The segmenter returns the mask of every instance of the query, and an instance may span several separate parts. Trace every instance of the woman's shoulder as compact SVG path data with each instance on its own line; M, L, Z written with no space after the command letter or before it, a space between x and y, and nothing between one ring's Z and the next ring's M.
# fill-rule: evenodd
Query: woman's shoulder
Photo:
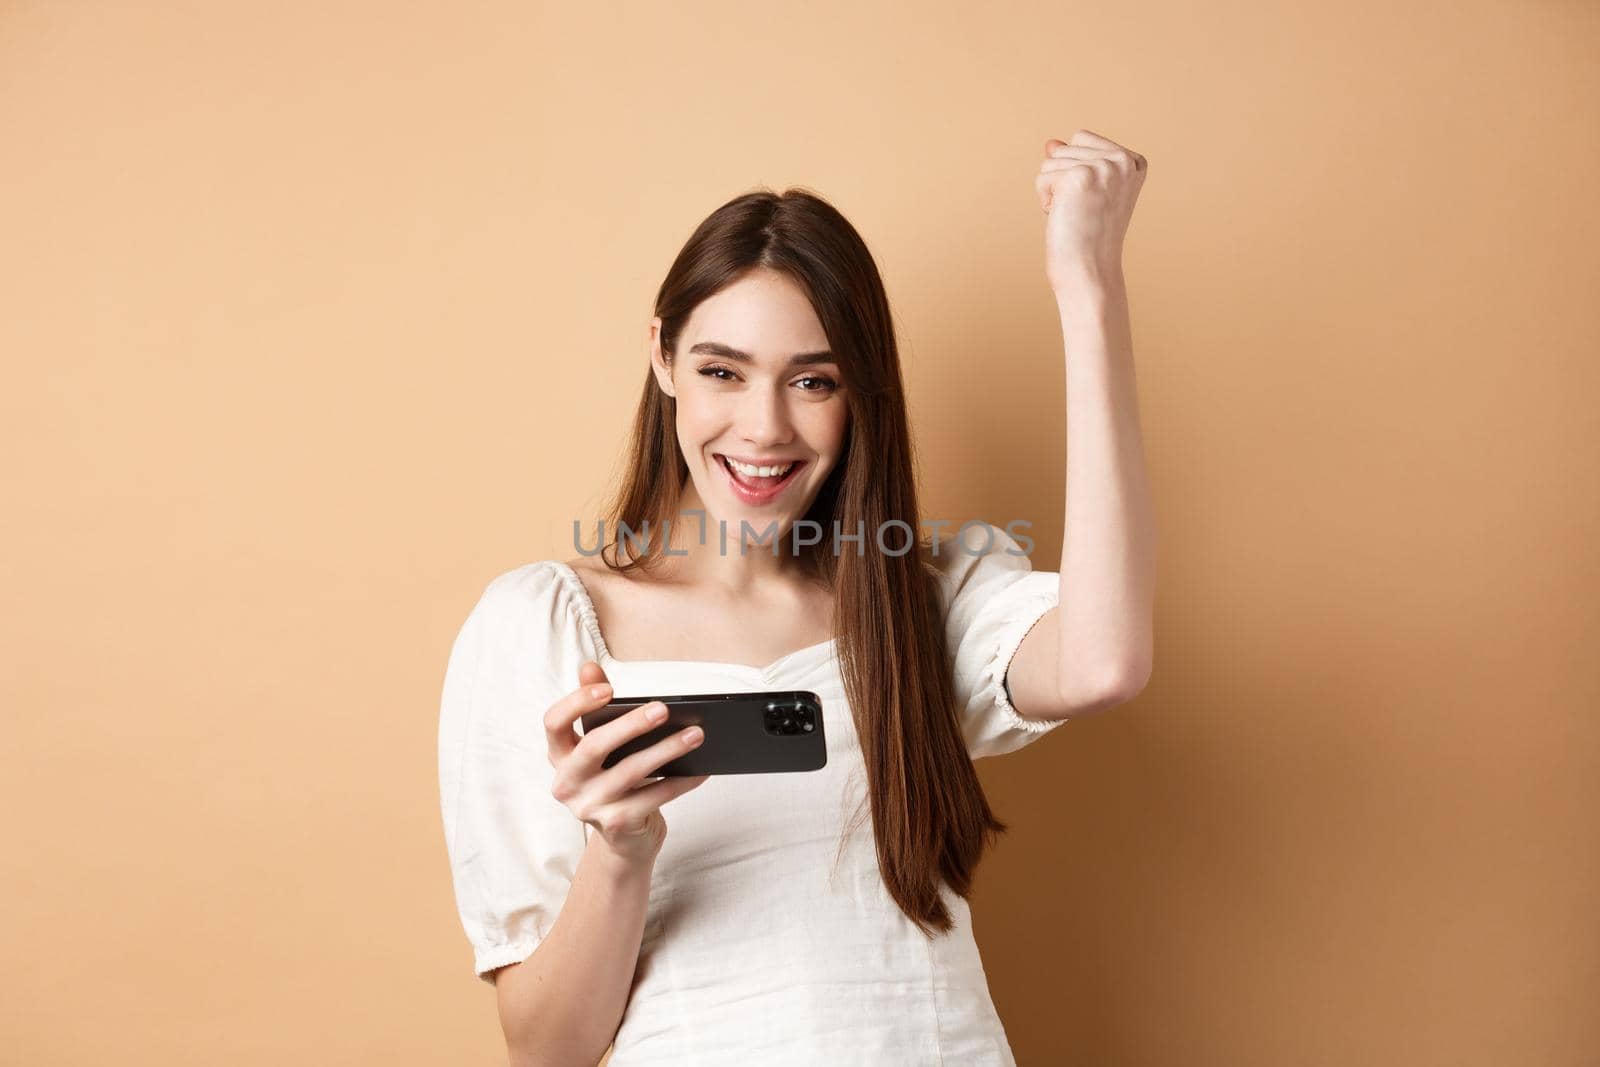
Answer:
M583 626L588 608L587 598L571 563L553 558L530 561L498 573L487 582L481 593L479 607L504 624L548 628L559 633L572 633L575 624Z
M575 672L576 663L595 656L598 628L590 602L570 563L553 558L530 561L498 573L486 582L473 613L482 617L481 630L499 644L516 650L540 650L540 655L554 665L570 666Z
M1006 571L1026 571L1032 569L1027 549L1031 549L1032 539L1027 537L1027 548L1007 530L982 520L972 520L948 532L941 532L935 544L932 561L937 569L945 592L951 595L984 576Z
M555 559L542 559L524 563L497 574L488 581L483 592L484 597L506 606L559 599L568 593L565 573L571 565Z

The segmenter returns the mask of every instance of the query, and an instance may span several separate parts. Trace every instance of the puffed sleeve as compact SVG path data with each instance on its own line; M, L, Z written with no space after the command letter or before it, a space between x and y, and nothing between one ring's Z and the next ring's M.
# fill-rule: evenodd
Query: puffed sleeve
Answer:
M1024 719L1012 704L1005 683L1006 670L1026 634L1047 611L1059 604L1059 573L1035 571L1014 538L999 528L984 522L990 536L987 545L978 525L970 525L960 543L940 538L938 561L942 569L946 614L945 635L953 660L957 706L968 751L973 759L1012 752L1027 745L1068 721Z
M443 683L438 743L441 808L458 914L474 953L476 975L492 983L491 969L526 960L555 922L586 845L586 825L551 795L553 768L548 760L542 715L556 699L577 685L575 672L569 685L559 681L571 665L559 583L548 565L531 563L490 581L453 642Z

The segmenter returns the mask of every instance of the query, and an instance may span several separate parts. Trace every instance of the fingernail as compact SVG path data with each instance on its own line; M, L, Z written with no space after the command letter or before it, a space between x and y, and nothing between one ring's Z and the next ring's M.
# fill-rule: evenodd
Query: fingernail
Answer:
M591 686L589 691L591 696L595 698L605 697L611 693L611 685L602 683Z
M703 736L703 731L698 727L692 727L684 730L683 735L686 744L692 744L698 742Z
M665 718L668 710L664 704L658 703L650 704L647 714L647 718L653 722L659 722Z

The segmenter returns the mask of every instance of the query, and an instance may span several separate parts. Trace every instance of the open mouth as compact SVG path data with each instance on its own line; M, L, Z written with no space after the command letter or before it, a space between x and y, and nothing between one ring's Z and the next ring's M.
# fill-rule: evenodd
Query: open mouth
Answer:
M794 460L783 474L762 476L744 472L733 467L725 455L714 454L719 464L726 473L738 496L749 503L763 503L775 497L791 484L805 464L803 460Z

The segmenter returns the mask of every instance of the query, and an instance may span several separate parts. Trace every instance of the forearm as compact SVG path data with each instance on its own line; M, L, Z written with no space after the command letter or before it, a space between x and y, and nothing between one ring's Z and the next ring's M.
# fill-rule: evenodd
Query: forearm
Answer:
M1064 539L1060 568L1059 681L1064 694L1088 686L1125 691L1141 688L1152 664L1156 534L1139 417L1127 293L1120 266L1100 271L1086 267L1074 281L1056 290L1065 346L1067 427Z
M600 834L591 836L559 914L547 935L526 962L500 971L496 984L500 1016L513 1067L595 1067L615 1035L630 994L643 933L653 868L624 862L610 852Z

